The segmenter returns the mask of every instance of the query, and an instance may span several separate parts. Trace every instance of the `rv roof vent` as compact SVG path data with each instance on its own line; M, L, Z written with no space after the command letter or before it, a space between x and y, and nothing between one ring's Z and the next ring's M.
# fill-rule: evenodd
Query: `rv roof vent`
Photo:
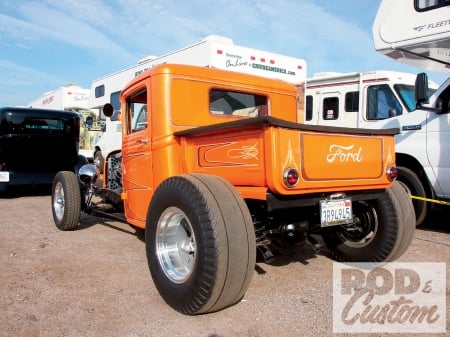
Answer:
M344 73L336 72L317 72L319 73L315 73L314 72L313 77L319 77L334 76L343 74Z
M159 57L152 55L148 55L150 56L147 56L139 60L138 63L139 64L149 61L153 60Z
M230 38L218 35L210 35L206 37L199 40L199 42L204 41L211 41L218 42L226 44L233 44L233 40Z

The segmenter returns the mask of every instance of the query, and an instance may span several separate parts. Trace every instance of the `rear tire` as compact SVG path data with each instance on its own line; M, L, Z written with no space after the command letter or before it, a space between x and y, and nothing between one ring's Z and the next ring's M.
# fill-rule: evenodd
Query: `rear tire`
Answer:
M399 182L394 182L391 188L387 189L382 196L375 200L354 202L352 206L355 220L354 225L329 227L323 230L323 239L330 251L331 256L338 261L347 262L374 262L393 261L401 256L408 248L413 238L415 230L415 216L412 202L405 188Z
M416 174L411 170L405 167L397 167L397 180L405 185L411 195L420 197L425 198L427 197L424 186ZM414 199L412 201L414 207L416 222L416 226L420 226L424 221L427 215L428 207L426 201Z
M196 174L172 177L163 182L156 190L149 207L145 235L147 257L150 271L155 284L160 294L169 305L179 312L190 315L214 312L235 304L242 299L252 278L256 260L256 252L254 228L249 211L241 196L230 183L220 177Z
M72 171L59 171L54 178L52 186L52 196L51 200L52 204L52 212L54 221L57 228L64 231L72 230L78 227L80 221L81 203L81 194L80 187L77 176Z

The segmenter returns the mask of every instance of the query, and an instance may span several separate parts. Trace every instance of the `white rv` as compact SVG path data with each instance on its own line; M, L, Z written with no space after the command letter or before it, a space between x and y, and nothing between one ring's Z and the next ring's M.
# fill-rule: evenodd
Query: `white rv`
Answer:
M215 35L210 35L186 47L159 57L149 56L139 61L138 64L93 81L91 88L90 107L95 108L100 108L106 103L111 103L116 110L120 109L119 96L123 87L136 76L157 65L166 63L185 64L225 69L245 73L283 80L295 84L303 83L306 77L306 64L305 60L286 56L246 47L235 45L231 38Z
M304 85L307 70L305 60L251 48L235 45L230 38L214 35L210 35L186 47L159 57L150 56L142 60L136 65L93 81L91 88L90 101L90 108L101 108L107 103L111 103L116 111L120 110L120 104L119 99L122 88L135 77L145 71L157 65L166 63L185 64L216 68L256 75L264 77L283 80L296 85L303 91L299 96L304 98ZM103 160L110 151L121 148L121 121L106 120L106 129L95 145L94 161L101 170L103 166Z
M396 161L399 169L398 178L411 190L418 225L425 219L430 202L449 204L450 198L450 78L445 81L430 98L427 94L427 76L423 73L417 76L416 87L416 100L417 108L414 112L375 123L375 127L399 127L400 133L396 138ZM396 61L434 71L450 72L450 0L382 0L373 24L373 36L375 49Z
M304 116L299 116L299 121L308 124L366 128L373 122L408 113L415 110L414 87L416 77L414 74L399 72L377 70L379 71L342 73L318 73L306 80L306 106ZM431 95L438 87L436 83L429 81L429 90Z
M97 114L89 108L89 99L90 91L89 89L85 89L75 84L68 84L55 90L44 93L42 96L27 104L28 107L75 111L81 116L80 135L80 149L79 153L83 155L89 160L93 160L94 139L102 128L103 123L99 119Z

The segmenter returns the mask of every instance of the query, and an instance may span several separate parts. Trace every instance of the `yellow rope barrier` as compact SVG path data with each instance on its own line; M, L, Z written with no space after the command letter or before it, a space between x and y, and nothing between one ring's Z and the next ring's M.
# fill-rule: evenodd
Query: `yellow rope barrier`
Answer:
M432 199L421 197L411 195L409 196L413 199L435 203L443 205L447 205L450 206L450 202L443 201L439 200Z

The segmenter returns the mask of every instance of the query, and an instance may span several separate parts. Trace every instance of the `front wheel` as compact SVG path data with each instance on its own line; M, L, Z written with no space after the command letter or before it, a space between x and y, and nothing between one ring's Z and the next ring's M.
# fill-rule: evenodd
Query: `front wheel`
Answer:
M72 230L78 227L80 219L81 205L81 194L80 187L77 176L72 171L59 171L54 178L52 186L52 198L51 198L53 218L57 228L64 231Z
M255 235L252 221L248 208L235 188L224 179L213 176L196 174L172 177L163 182L156 190L149 207L145 234L146 248L149 267L154 282L160 294L171 307L184 314L199 314L217 311L234 304L241 300L247 289L251 280L256 261Z
M416 174L411 170L405 167L397 167L398 171L397 180L405 185L408 191L411 195L416 196L423 198L427 197L424 187L422 183ZM427 202L422 200L413 199L412 203L413 203L415 213L416 221L416 226L420 226L424 221L426 217L427 213Z
M393 261L398 258L407 250L414 236L416 220L413 206L410 198L405 188L398 182L394 182L391 188L387 189L377 200L353 202L354 223L349 225L336 226L323 229L323 239L330 251L331 256L339 261L350 262L374 262Z

